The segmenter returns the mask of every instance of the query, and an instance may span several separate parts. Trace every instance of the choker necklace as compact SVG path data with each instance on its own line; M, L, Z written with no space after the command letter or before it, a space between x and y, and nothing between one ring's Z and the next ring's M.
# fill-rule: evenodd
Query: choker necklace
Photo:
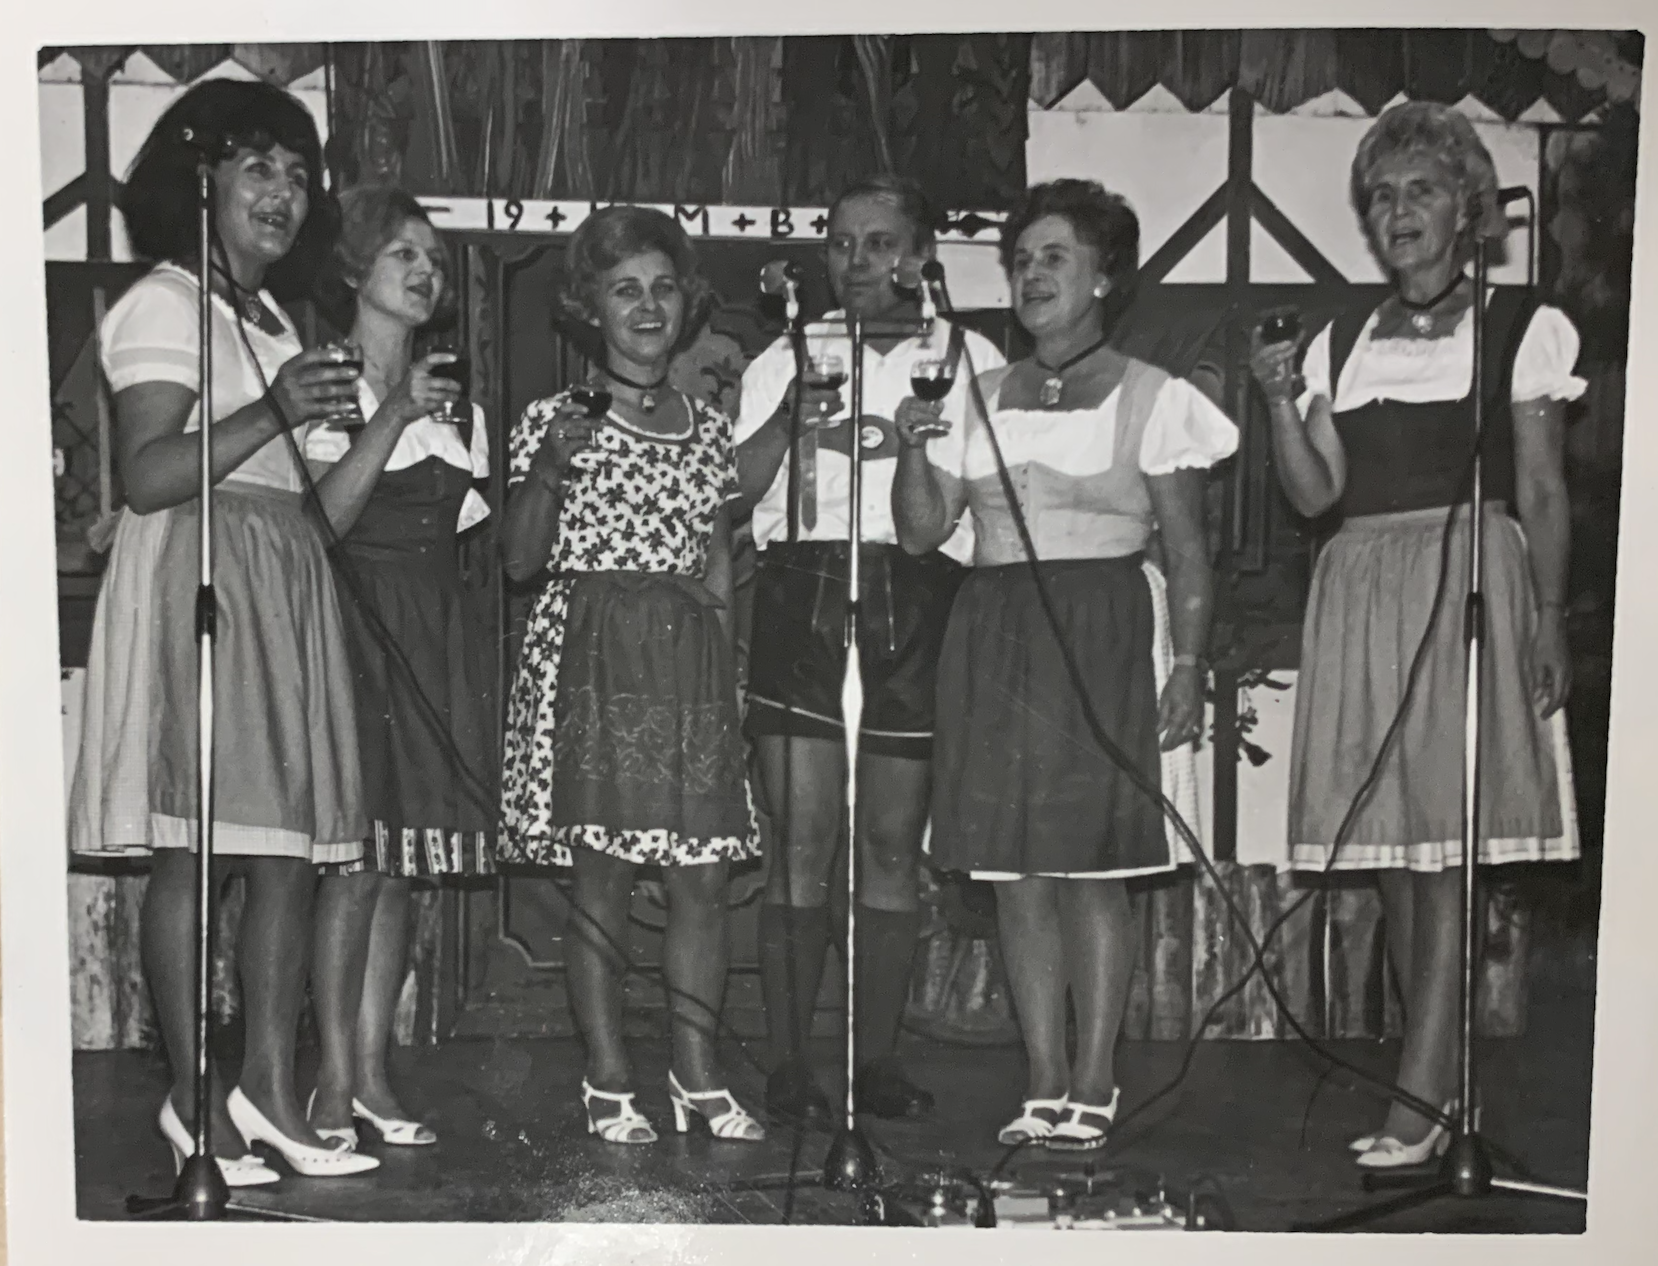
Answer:
M667 383L669 375L665 372L656 382L646 384L634 381L614 371L607 362L602 367L602 372L617 383L641 392L638 404L640 409L647 414L654 412L657 406L656 393Z
M229 289L228 302L246 320L262 327L265 319L265 307L257 292L247 290L243 288L221 268L215 265L213 272L224 279Z
M1033 356L1034 363L1050 375L1043 383L1040 392L1040 401L1044 407L1053 408L1059 405L1064 387L1062 375L1067 370L1073 367L1106 345L1108 340L1103 336L1076 355L1071 357L1056 367L1047 365L1040 357Z
M1409 315L1410 325L1420 334L1426 335L1431 332L1436 322L1436 315L1432 310L1453 294L1462 284L1466 278L1463 273L1457 273L1449 284L1440 292L1425 302L1418 302L1407 299L1401 294L1397 296L1399 302Z

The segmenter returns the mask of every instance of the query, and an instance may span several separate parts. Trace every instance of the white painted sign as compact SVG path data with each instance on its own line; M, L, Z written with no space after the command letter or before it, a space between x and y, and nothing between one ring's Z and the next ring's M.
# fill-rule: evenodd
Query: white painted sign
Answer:
M939 236L938 257L945 269L954 305L968 311L1010 306L1010 296L998 255L999 227L1005 212L958 212L948 216L949 227ZM826 240L827 208L815 207L772 207L665 204L643 204L674 218L693 240L749 241L775 244L822 243ZM569 234L604 204L586 201L501 199L426 196L420 199L438 229L455 232L506 232L542 236Z

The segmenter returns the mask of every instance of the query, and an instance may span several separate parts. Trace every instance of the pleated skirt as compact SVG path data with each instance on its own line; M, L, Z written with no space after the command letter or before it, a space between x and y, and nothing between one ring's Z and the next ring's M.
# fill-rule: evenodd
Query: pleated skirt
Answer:
M1462 510L1443 550L1447 509L1361 517L1344 525L1322 550L1315 569L1304 627L1289 780L1291 861L1299 869L1325 869L1334 854L1334 869L1399 869L1430 873L1462 864L1465 662L1463 607L1468 572L1468 515ZM1487 628L1482 727L1482 815L1479 860L1488 864L1577 858L1580 846L1564 711L1543 719L1532 700L1524 666L1538 619L1527 549L1517 521L1492 509L1486 517L1484 580ZM1419 677L1373 785L1360 797L1405 695L1406 679L1427 631ZM1444 560L1443 598L1429 629ZM1340 842L1337 835L1357 800L1360 804Z
M1079 878L1121 878L1170 871L1184 859L1184 843L1156 800L1103 751L1091 729L1027 564L973 569L955 602L940 663L929 852L934 865L994 881L1037 875ZM1169 798L1195 830L1198 822L1194 749L1159 753L1158 699L1173 664L1162 574L1137 555L1126 559L1062 561L1039 564L1064 637L1077 660L1090 701L1105 732L1145 782Z
M214 850L225 855L297 857L325 866L359 859L368 825L364 811L351 673L332 573L320 536L304 514L298 494L227 480L214 494L214 583L216 592ZM89 656L81 746L76 760L70 818L71 849L92 854L195 847L197 830L198 649L194 615L198 585L198 502L155 513L123 516L101 590Z
M340 597L354 674L366 811L371 825L364 861L366 868L399 877L424 878L491 873L498 802L499 766L481 673L487 661L485 641L466 606L451 541L445 539L429 554L348 549L347 556L356 589L400 653L393 655L349 591Z

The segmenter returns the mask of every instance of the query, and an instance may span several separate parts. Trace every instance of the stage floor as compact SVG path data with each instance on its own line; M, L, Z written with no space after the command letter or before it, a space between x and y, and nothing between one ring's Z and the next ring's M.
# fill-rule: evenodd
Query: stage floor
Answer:
M671 1135L664 1043L637 1043L642 1105L664 1137L655 1147L629 1148L597 1143L582 1132L580 1048L569 1040L468 1041L395 1052L397 1074L407 1099L442 1136L433 1149L372 1148L386 1163L361 1179L309 1180L287 1174L282 1184L241 1194L241 1201L321 1218L357 1221L572 1221L781 1223L793 1138L780 1130L758 1146ZM1241 1230L1272 1231L1367 1203L1344 1143L1380 1121L1379 1097L1339 1073L1321 1081L1324 1065L1296 1043L1203 1043L1183 1089L1131 1126L1094 1164L1162 1172L1176 1191L1204 1173L1217 1179ZM1483 1044L1484 1127L1490 1139L1525 1164L1535 1181L1581 1186L1587 1175L1593 1008L1593 957L1581 942L1538 953L1527 1036ZM152 1122L166 1084L162 1060L150 1053L91 1053L74 1060L79 1209L83 1219L121 1219L129 1192L164 1193L172 1183L169 1155ZM901 1166L958 1165L987 1170L1002 1155L993 1133L1014 1111L1024 1066L1016 1048L967 1049L914 1041L906 1049L913 1073L936 1093L940 1106L929 1121L868 1124L872 1142ZM1393 1217L1373 1229L1397 1231L1572 1233L1584 1229L1582 1204L1501 1196L1469 1206L1445 1203ZM1126 1110L1164 1084L1177 1069L1184 1048L1167 1042L1127 1044L1120 1062ZM796 1224L855 1222L853 1204L809 1184L799 1189L790 1211ZM1346 1042L1336 1047L1344 1056L1382 1073L1394 1066L1396 1044ZM736 1089L757 1109L762 1080L735 1047L727 1054ZM799 1168L809 1181L818 1174L827 1136L809 1134L801 1143ZM1060 1164L1038 1153L1012 1167L1030 1173ZM824 1043L823 1062L833 1065L836 1043Z

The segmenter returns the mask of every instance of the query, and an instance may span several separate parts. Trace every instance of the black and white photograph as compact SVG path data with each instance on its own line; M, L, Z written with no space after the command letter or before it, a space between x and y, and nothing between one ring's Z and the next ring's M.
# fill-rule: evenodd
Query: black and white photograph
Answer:
M370 15L239 44L274 27L111 14L109 39L16 47L22 271L6 316L18 467L8 674L42 702L5 724L5 1167L14 1250L56 1225L119 1246L161 1224L214 1221L291 1256L278 1224L360 1224L402 1253L550 1260L765 1251L1018 1255L1018 1242L915 1236L916 1230L1058 1230L1538 1237L1636 1262L1595 1231L1650 1169L1651 1093L1620 1108L1611 1085L1650 1081L1653 999L1641 787L1647 692L1625 675L1649 642L1636 452L1657 379L1641 365L1637 262L1652 251L1638 7L1512 5L1513 27L1391 24L1382 10L1268 25L1246 7L1192 26L1153 9L1073 8L1062 31L1008 8L771 34L753 8L601 35L556 12ZM644 1238L488 1245L442 1236L497 1225Z

